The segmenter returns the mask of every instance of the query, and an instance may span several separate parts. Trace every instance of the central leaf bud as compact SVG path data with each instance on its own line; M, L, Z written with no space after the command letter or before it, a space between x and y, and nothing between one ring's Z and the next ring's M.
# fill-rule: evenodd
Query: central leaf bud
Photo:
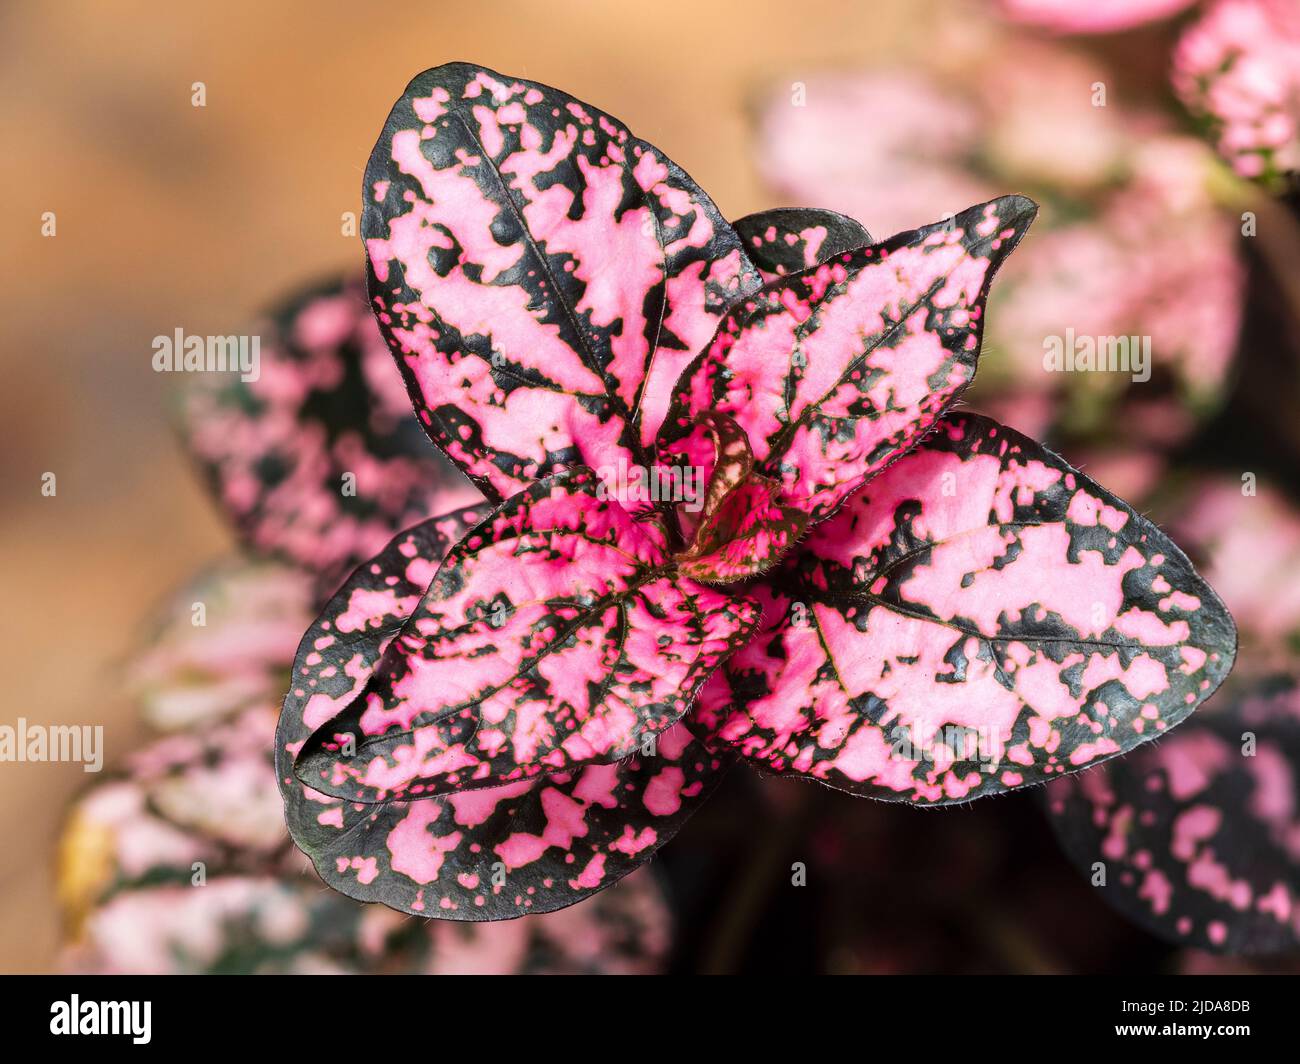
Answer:
M730 583L746 579L771 568L802 534L807 518L803 511L782 504L780 483L755 473L755 461L747 434L733 418L715 410L698 414L688 434L673 443L669 452L681 460L675 468L709 469L706 489L697 513L679 512L679 521L689 534L688 546L674 557L682 573L705 583Z

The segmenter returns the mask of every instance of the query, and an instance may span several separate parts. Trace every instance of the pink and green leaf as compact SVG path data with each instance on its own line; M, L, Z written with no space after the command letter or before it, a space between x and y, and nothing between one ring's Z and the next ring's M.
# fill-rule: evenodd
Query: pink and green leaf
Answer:
M874 242L868 231L854 219L830 210L818 208L777 208L748 215L732 223L749 258L759 270L765 283L802 271Z
M1287 953L1300 949L1300 688L1292 676L1244 686L1235 684L1166 739L1093 771L1052 783L1045 792L1053 824L1065 850L1109 903L1153 933L1174 943L1230 953Z
M674 380L713 334L723 311L762 283L738 239L707 196L679 167L612 117L551 87L454 62L417 75L391 112L365 172L363 224L374 307L428 435L492 498L501 501L560 467L640 465L662 419Z
M255 327L259 356L255 380L235 372L192 374L181 396L181 431L219 503L253 553L274 555L320 574L321 593L327 595L354 566L380 549L396 531L432 514L476 501L479 493L422 436L358 280L317 285L285 301Z
M381 902L402 912L460 920L496 920L565 908L614 883L647 860L711 794L731 759L727 754L711 753L678 723L657 736L635 755L613 764L590 765L576 771L442 797L363 804L342 800L305 785L295 776L294 761L305 739L365 691L386 650L420 603L429 580L451 546L487 513L478 511L420 525L399 536L384 552L353 574L304 637L294 665L294 681L284 705L276 741L277 771L291 834L329 885L359 900Z
M760 472L781 483L781 502L805 510L813 522L826 518L855 490L920 439L974 375L983 326L985 300L994 274L1027 230L1036 213L1035 204L1022 196L1008 196L971 208L950 219L858 249L772 283L735 306L723 320L712 343L688 366L678 383L657 443L668 451L706 409L732 416L748 434Z
M1180 551L1158 528L1045 448L985 417L949 414L921 444L857 492L834 518L813 529L798 553L756 595L764 609L764 630L707 685L693 719L700 733L732 746L765 771L810 777L853 793L920 804L949 804L1018 788L1089 767L1167 733L1219 687L1235 658L1236 632L1230 615Z
M684 580L674 572L657 526L636 521L614 501L602 498L602 484L590 470L574 468L540 481L504 504L449 551L415 611L388 649L365 691L307 740L295 767L300 779L322 792L359 802L412 798L514 782L626 758L682 718L700 685L725 656L744 643L759 620L754 603Z

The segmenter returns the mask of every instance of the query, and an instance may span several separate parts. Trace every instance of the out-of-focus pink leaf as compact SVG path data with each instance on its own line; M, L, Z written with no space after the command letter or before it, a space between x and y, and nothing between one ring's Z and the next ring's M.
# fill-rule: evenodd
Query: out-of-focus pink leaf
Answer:
M283 846L284 836L278 813L279 800L271 767L276 715L272 707L264 704L211 727L165 737L135 752L127 761L126 780L144 796L144 809L175 826L201 835L247 859L250 854L268 853Z
M836 517L814 529L795 557L757 594L764 606L764 629L706 688L692 721L766 770L807 776L854 793L926 805L963 801L1075 772L1166 733L1214 691L1233 664L1237 638L1232 619L1180 550L1156 527L1040 445L984 417L950 413L916 450L901 458L851 498Z
M769 285L728 312L712 344L683 372L659 438L662 451L691 430L697 415L711 409L730 415L747 433L760 473L780 482L779 502L805 510L814 521L823 519L877 471L921 437L974 374L983 326L984 304L993 276L1032 222L1037 208L1023 196L1007 196L969 209L951 219L852 252Z
M1300 507L1274 486L1249 472L1237 480L1198 469L1188 478L1184 496L1163 510L1164 524L1202 565L1204 575L1215 586L1232 612L1241 631L1243 656L1254 673L1291 670L1300 647Z
M843 210L869 221L878 234L908 228L1008 187L1052 188L1052 208L1036 228L1036 236L1005 266L991 299L979 379L965 400L989 413L999 393L1036 402L1039 424L1065 428L1075 440L1132 437L1149 444L1148 417L1119 411L1120 399L1165 397L1182 410L1186 433L1220 401L1234 354L1244 288L1239 220L1221 210L1221 174L1210 150L1199 138L1174 132L1168 118L1128 96L1094 107L1088 86L1115 84L1114 72L1098 53L1021 33L988 36L960 19L941 25L927 69L808 72L805 106L791 106L789 85L779 84L759 101L755 159L766 184L782 199ZM1044 349L1051 338L1067 342L1071 331L1082 342L1150 343L1142 383L1131 383L1130 372L1044 372ZM1048 431L1002 418L1040 439Z
M760 271L765 283L821 264L850 251L874 243L870 233L856 220L834 211L817 208L777 208L748 215L732 224L749 258Z
M130 693L140 700L143 716L154 727L168 731L211 723L247 708L273 705L283 695L294 650L315 613L313 576L293 566L268 560L250 561L241 558L221 562L169 598L156 618L147 648L131 661L126 678Z
M411 920L380 905L362 905L333 891L323 890L315 875L225 874L200 884L153 881L114 892L88 912L59 959L63 972L101 976L151 976L205 974L501 974L654 974L662 970L671 937L671 919L651 871L642 868L587 903L531 920L475 925Z
M971 101L976 92L950 92L913 65L908 68L811 72L801 83L805 106L792 106L791 85L779 81L757 99L754 155L759 174L775 195L787 202L832 208L869 221L877 234L886 235L913 228L963 205L988 198L998 190L972 171L971 163L985 144L993 124ZM991 75L986 64L981 65L979 84Z
M1213 155L1201 142L1187 136L1147 136L1140 145L1131 146L1124 159L1128 180L1106 193L1095 216L1082 216L1037 234L1000 280L991 316L990 344L1006 354L1003 370L1009 388L1058 391L1074 413L1057 417L1077 424L1092 421L1097 437L1113 442L1117 432L1142 442L1178 443L1195 427L1194 411L1205 412L1221 402L1237 344L1246 279L1240 252L1240 222L1225 214L1212 194ZM1070 345L1068 366L1047 357L1049 341ZM1122 410L1121 400L1136 405L1163 403L1170 413ZM1095 344L1091 371L1085 368L1086 344ZM1181 417L1181 427L1166 423Z
M91 908L113 894L155 883L191 884L196 861L206 874L262 873L274 868L287 840L271 762L276 713L268 704L192 732L166 736L136 751L122 771L113 771L77 800L68 819L60 849L58 894L72 925L79 925Z
M259 353L254 380L233 372L190 375L181 398L182 432L222 507L253 551L277 556L317 573L325 596L351 568L380 548L398 530L420 519L475 501L479 493L441 456L426 445L366 301L364 288L358 280L317 285L283 302L255 327Z
M1063 197L1092 196L1096 191L1115 186L1117 175L1125 173L1133 153L1160 123L1138 96L1107 97L1107 106L1097 106L1096 84L1113 85L1114 72L1102 50L1080 48L1026 33L1005 33L986 36L950 21L945 30L946 53L940 69L929 72L935 83L930 92L942 90L976 111L977 147L965 160L954 160L987 180L1023 182L1028 187L1049 188L1057 205L1064 205Z
M1292 676L1246 686L1234 685L1162 742L1150 744L1093 772L1052 783L1045 791L1052 820L1065 850L1083 870L1103 898L1150 931L1172 942L1228 953L1284 953L1300 948L1300 688Z
M734 233L705 194L680 168L612 117L553 88L456 62L417 75L392 110L366 170L363 227L371 270L370 290L377 315L428 433L492 499L504 499L559 467L645 465L644 453L660 423L673 381L712 335L725 308L761 283Z
M62 971L77 974L117 975L262 974L654 974L661 970L669 947L671 923L658 887L647 871L632 876L583 905L537 919L472 926L435 921L414 921L382 906L363 906L335 892L323 890L317 880L263 875L227 875L198 886L157 883L115 894L89 914L82 929L60 958Z
M731 758L710 752L678 724L647 741L634 757L502 786L419 800L360 804L329 796L298 781L293 762L304 741L365 691L386 648L414 612L447 550L487 513L473 512L412 528L351 577L302 640L276 740L277 770L291 834L329 885L356 899L381 902L403 912L459 920L494 920L564 908L616 882L650 857L711 793ZM509 585L513 594L526 588L523 581Z
M999 0L999 5L1008 18L1061 33L1106 33L1128 29L1174 15L1191 5L1195 0Z

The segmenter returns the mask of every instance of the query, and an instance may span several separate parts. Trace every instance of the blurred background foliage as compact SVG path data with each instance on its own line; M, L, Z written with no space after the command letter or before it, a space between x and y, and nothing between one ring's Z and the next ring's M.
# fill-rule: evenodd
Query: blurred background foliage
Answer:
M1044 205L1042 218L995 288L980 378L965 401L1045 440L1176 533L1239 618L1245 678L1291 674L1300 626L1300 419L1300 236L1295 189L1300 37L1293 0L893 0L711 5L665 0L654 11L594 1L389 4L380 15L352 4L232 5L206 2L12 5L0 9L4 227L3 540L8 721L104 724L113 779L91 779L76 765L9 765L0 772L7 860L0 868L0 970L132 968L354 970L1165 971L1244 970L1291 961L1227 961L1163 942L1110 909L1058 849L1039 794L1020 794L938 814L855 800L814 787L736 773L639 882L555 930L511 928L478 941L402 926L319 892L284 847L253 748L285 646L311 596L291 569L254 580L282 596L235 595L234 624L282 635L258 642L264 658L200 660L168 638L173 596L206 568L236 588L250 579L167 417L175 382L150 370L151 339L161 333L231 333L308 280L360 270L361 247L345 226L379 122L413 72L459 58L557 85L617 115L683 165L733 218L777 204L819 205L856 215L879 239L1002 192L1027 192ZM1064 332L1152 336L1151 381L1043 372L1043 338ZM206 914L185 912L165 869L217 850L224 879ZM212 707L242 737L208 752L195 727ZM208 772L221 772L231 813L219 818ZM40 496L43 472L57 472L58 496ZM790 886L793 863L807 865L807 887ZM57 214L57 237L40 234L45 211ZM200 80L207 106L190 105Z

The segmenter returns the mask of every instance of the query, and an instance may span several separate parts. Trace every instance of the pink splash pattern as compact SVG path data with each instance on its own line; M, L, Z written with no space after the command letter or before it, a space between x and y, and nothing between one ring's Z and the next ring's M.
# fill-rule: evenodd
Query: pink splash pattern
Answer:
M370 296L428 435L491 497L500 501L563 465L650 464L643 460L670 386L691 356L710 338L725 308L761 283L734 233L705 194L676 165L612 117L554 88L455 62L417 75L390 114L365 175L363 230L370 266Z
M694 719L700 731L769 771L810 777L854 793L921 804L958 802L1051 779L1131 749L1179 723L1217 687L1232 665L1236 634L1226 611L1175 545L1156 527L1044 448L987 418L959 413L947 416L919 447L887 468L818 529L762 593L765 631L729 661L706 689Z
M637 754L615 763L589 765L574 771L416 801L387 800L367 805L333 797L299 781L293 763L304 741L335 712L364 692L386 650L421 603L432 570L482 514L473 510L415 526L350 577L302 640L276 738L277 771L291 834L327 883L353 898L380 902L406 913L457 920L497 920L563 908L617 882L636 868L680 828L720 780L731 758L709 752L679 723L656 735Z
M661 969L669 943L670 921L658 886L646 869L587 904L540 920L459 928L436 922L414 923L382 905L364 906L323 887L289 843L272 763L276 711L268 704L191 732L163 737L135 753L124 767L90 789L73 807L62 841L58 888L71 938L59 962L62 970L79 974L310 973L426 972L435 973L650 973Z
M1300 168L1300 8L1291 0L1217 0L1184 34L1173 54L1172 82L1175 91L1191 113L1204 121L1218 150L1241 177L1271 181Z
M868 230L854 219L834 211L818 208L775 208L746 216L732 223L744 249L766 283L815 266L874 242Z
M367 169L366 233L375 310L430 434L495 502L412 527L353 575L302 640L276 739L276 770L293 837L332 887L410 913L460 920L504 919L566 907L629 873L679 828L739 753L758 764L921 804L962 800L1077 770L1163 733L1208 696L1231 665L1236 633L1218 601L1160 532L1035 443L985 420L942 416L975 371L989 282L1036 214L1031 200L1009 195L881 243L858 244L866 231L820 211L746 220L743 240L678 170L607 116L545 87L456 64L419 75L395 108ZM943 756L937 770L889 759L872 742L891 703L911 723L944 714L1011 744L988 773ZM597 465L695 466L711 471L702 512L668 499L624 509ZM783 629L809 601L826 641L782 651ZM944 460L974 484L950 503ZM773 738L782 728L807 740L802 750Z
M1097 887L1103 898L1136 922L1169 941L1221 953L1292 953L1300 944L1300 831L1300 688L1292 676L1267 680L1234 685L1172 736L1093 772L1055 782L1045 790L1053 824L1066 851L1090 878L1098 861L1108 870L1105 884Z
M475 501L479 494L444 458L427 447L391 368L390 360L359 280L320 284L281 303L253 328L260 339L260 374L248 383L232 372L194 375L181 396L182 434L225 513L254 553L279 557L316 574L326 595L352 567L379 549L397 529L423 517Z
M950 220L902 233L770 284L728 312L713 342L683 373L659 436L660 449L668 449L706 409L730 414L748 434L759 472L780 482L780 502L806 510L813 520L822 520L893 457L916 443L974 374L983 324L984 303L994 274L1032 223L1037 208L1025 197L1009 196L967 209Z
M414 612L387 650L365 692L311 736L298 756L297 776L323 793L361 802L430 796L511 782L622 760L679 720L719 660L746 641L759 620L754 602L697 584L671 571L664 536L653 523L638 523L614 501L598 498L598 480L591 471L571 469L537 482L499 508L448 552Z
M1157 400L1182 423L1177 433L1184 439L1221 399L1236 350L1245 284L1239 218L1221 208L1222 175L1212 150L1197 137L1181 134L1170 119L1113 93L1105 107L1092 106L1089 85L1115 85L1116 73L1094 52L1024 34L950 22L942 47L927 51L923 63L869 71L809 72L805 107L791 106L787 84L774 84L756 109L755 161L767 186L784 199L836 207L862 217L878 233L910 228L1007 187L1051 188L1033 239L1006 266L991 297L979 380L971 401L1035 436L1055 430L1074 442L1148 446L1154 417L1125 407ZM1043 359L1045 338L1064 336L1069 328L1078 336L1150 336L1152 379L1135 385L1120 374L1047 373Z

